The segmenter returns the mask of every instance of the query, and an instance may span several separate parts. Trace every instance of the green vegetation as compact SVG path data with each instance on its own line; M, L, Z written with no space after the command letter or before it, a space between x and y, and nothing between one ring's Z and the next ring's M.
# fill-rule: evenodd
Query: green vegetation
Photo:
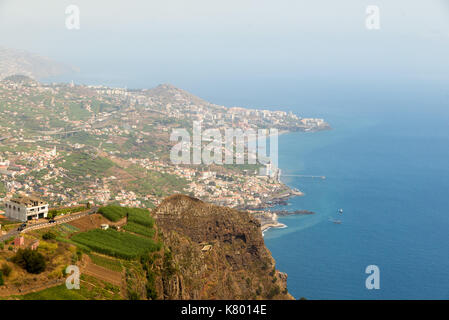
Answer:
M70 105L67 111L68 111L68 115L71 120L86 120L90 117L90 113L82 104L78 103L70 103Z
M154 300L158 298L157 290L155 285L156 275L154 271L153 272L153 267L155 259L159 256L158 254L154 254L150 256L142 256L140 260L141 266L142 264L142 268L145 272L146 278L145 290L146 288L146 295L148 299Z
M154 224L154 221L150 214L148 210L139 208L133 208L123 207L115 205L110 205L105 207L100 208L98 212L106 218L111 221L116 222L125 217L128 216L128 222L133 222L140 225L145 226L152 228Z
M86 153L77 152L69 155L64 158L65 162L62 162L60 165L69 172L69 176L76 177L84 177L88 175L93 176L99 178L105 176L107 170L114 166L114 163L109 159L98 156L93 155Z
M0 271L0 286L4 285L4 282L3 275L2 271Z
M5 186L3 182L0 182L0 195L2 195L2 196L6 194L6 190L7 191Z
M25 300L85 300L84 296L80 295L79 290L70 290L64 285L54 287L37 292L33 292L19 297Z
M69 236L76 232L80 231L78 228L67 223L63 223L65 224L58 224L56 228L52 228L57 230L59 235L62 236Z
M267 294L268 299L273 299L275 296L280 294L281 292L279 286L275 285L275 286L271 288Z
M128 208L128 222L137 224L151 228L154 226L154 220L150 215L149 211L145 209L135 208Z
M133 191L139 194L147 194L151 193L157 196L167 196L175 191L179 191L184 189L188 184L187 180L172 174L159 172L152 170L146 170L136 165L132 165L126 169L127 172L134 176L139 178L130 183L127 188L131 191Z
M87 207L83 205L81 206L77 206L65 208L57 209L53 209L49 210L48 215L48 217L53 218L59 215L65 214L69 214L74 213L85 211L87 208Z
M44 256L38 252L34 250L28 249L19 249L14 257L10 260L24 269L29 273L38 274L44 271L46 267L46 264Z
M173 259L172 252L171 250L167 250L164 252L163 263L163 273L165 277L170 278L176 273L176 269L177 270Z
M145 209L137 208L133 208L123 207L115 205L110 205L105 207L100 208L99 213L100 213L109 220L116 222L123 218L127 216L128 218L128 223L124 226L124 230L148 237L154 237L154 219L150 215L149 211Z
M46 232L42 235L42 239L45 240L52 240L56 239L57 235L53 232L52 231L48 231Z
M123 270L122 263L118 260L113 259L105 257L92 253L89 256L94 264L108 269L113 271L120 272Z
M65 284L53 287L36 292L34 292L21 296L16 296L16 298L27 300L104 300L102 299L111 300L116 300L120 299L120 288L104 281L99 280L93 277L82 274L81 277L81 284L79 290L68 290Z
M96 114L104 112L110 112L115 111L120 109L120 107L118 106L102 102L102 101L97 100L93 100L91 104L91 110Z
M83 253L89 253L92 251L89 247L74 241L73 240L62 237L58 237L55 239L59 242L61 242L71 244L77 247L78 250Z
M111 229L105 230L95 229L82 233L76 234L71 238L74 241L88 247L94 251L119 258L128 259L135 259L145 253L159 250L162 245L150 239L141 237L124 232L119 232Z
M68 142L73 144L77 143L81 144L86 145L97 147L100 145L101 141L102 140L94 135L93 135L86 132L78 132L74 134L66 137L61 138L61 141ZM105 139L105 136L100 138Z
M110 205L105 207L101 207L98 211L98 213L102 214L104 217L111 221L116 222L125 217L127 212L128 212L128 208L123 207L115 205Z
M145 236L151 238L154 236L155 232L155 231L153 228L132 222L128 222L123 228L124 230L137 234Z

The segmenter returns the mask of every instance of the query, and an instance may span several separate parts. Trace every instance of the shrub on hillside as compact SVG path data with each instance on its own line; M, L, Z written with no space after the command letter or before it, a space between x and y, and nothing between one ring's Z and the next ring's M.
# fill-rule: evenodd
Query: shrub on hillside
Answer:
M1 268L0 272L2 272L5 277L8 277L10 274L12 270L12 269L8 264L4 263Z
M45 240L54 240L56 238L56 234L50 231L45 232L42 236L42 239Z
M279 286L275 285L277 286L272 287L267 294L267 298L269 299L273 299L275 296L279 295L281 291L280 290Z
M38 252L34 250L28 249L19 249L16 254L11 260L13 262L21 267L30 273L37 274L41 273L45 270L46 264L44 256Z

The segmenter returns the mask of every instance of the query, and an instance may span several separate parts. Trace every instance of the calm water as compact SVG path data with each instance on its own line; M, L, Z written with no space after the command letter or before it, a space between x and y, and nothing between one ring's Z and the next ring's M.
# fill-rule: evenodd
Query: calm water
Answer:
M288 274L288 289L296 298L327 299L449 299L449 139L448 112L442 109L439 102L432 108L418 108L413 110L397 107L370 113L356 112L329 113L328 118L335 130L311 134L296 133L283 136L279 139L280 165L285 175L292 174L326 175L326 180L283 176L284 182L305 192L305 196L292 199L288 209L308 209L316 212L315 216L291 216L280 219L289 228L268 230L265 235L265 241L277 262L278 268ZM380 267L380 290L367 290L365 286L365 267L372 264ZM340 225L330 222L331 217L343 220ZM343 215L339 217L337 211L340 207L344 209Z
M449 299L449 98L446 85L433 86L423 83L384 84L381 88L375 80L372 84L338 83L328 84L312 79L274 83L264 91L256 91L239 82L240 87L224 86L222 90L206 83L195 90L187 86L181 87L215 103L227 105L246 105L256 108L281 109L295 112L301 116L323 117L332 124L333 130L319 133L297 133L281 136L279 140L279 163L284 175L284 182L305 192L305 196L291 199L288 209L307 209L317 212L312 216L291 216L280 219L288 228L272 229L265 233L265 240L275 259L280 270L288 273L288 289L296 298L305 297L312 299ZM147 76L129 78L122 75L108 77L83 73L74 78L77 83L96 83L143 88L152 86ZM365 268L372 263L380 268L380 290L366 290L365 285ZM324 175L327 180L288 177L289 174ZM328 219L342 219L341 225L334 224ZM71 77L50 80L69 82ZM339 208L345 209L341 217L336 213ZM231 87L232 96L225 91Z

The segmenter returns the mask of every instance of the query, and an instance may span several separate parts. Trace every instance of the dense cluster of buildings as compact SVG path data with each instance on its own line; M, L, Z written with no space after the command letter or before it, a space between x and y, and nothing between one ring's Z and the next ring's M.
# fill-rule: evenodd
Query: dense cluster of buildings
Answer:
M169 162L166 150L172 145L168 138L171 128L184 124L190 128L192 121L200 120L205 128L225 129L230 128L250 129L267 128L294 131L299 130L306 131L324 129L328 125L321 119L304 119L290 112L249 109L237 107L231 108L211 104L184 91L166 84L149 90L129 90L121 88L109 88L102 86L48 85L34 83L30 85L0 81L0 92L3 105L1 112L5 115L0 130L0 145L6 146L0 150L0 198L8 199L18 192L45 194L46 200L63 205L74 205L87 200L99 203L114 201L131 206L144 206L150 202L156 204L161 200L158 195L149 192L138 193L122 187L121 178L112 174L102 177L89 174L82 176L72 176L62 164L71 152L87 153L120 160L143 168L147 172L156 172L175 176L188 182L185 190L170 190L174 192L188 192L202 199L231 206L251 205L256 206L268 196L279 191L283 186L278 180L278 171L265 165L266 177L259 176L260 172L251 174L238 174L224 170L219 174L203 172L204 168L179 166ZM149 141L162 148L148 152L144 144ZM86 139L69 139L79 134L84 134ZM138 157L129 152L131 146L137 151Z

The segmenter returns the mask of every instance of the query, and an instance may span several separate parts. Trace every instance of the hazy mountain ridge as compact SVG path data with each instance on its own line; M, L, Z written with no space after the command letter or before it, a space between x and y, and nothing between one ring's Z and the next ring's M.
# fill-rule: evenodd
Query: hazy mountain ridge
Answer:
M49 58L41 56L21 50L10 49L4 47L0 47L0 79L14 75L24 75L36 79L40 79L76 71L76 69L61 63L53 61Z

